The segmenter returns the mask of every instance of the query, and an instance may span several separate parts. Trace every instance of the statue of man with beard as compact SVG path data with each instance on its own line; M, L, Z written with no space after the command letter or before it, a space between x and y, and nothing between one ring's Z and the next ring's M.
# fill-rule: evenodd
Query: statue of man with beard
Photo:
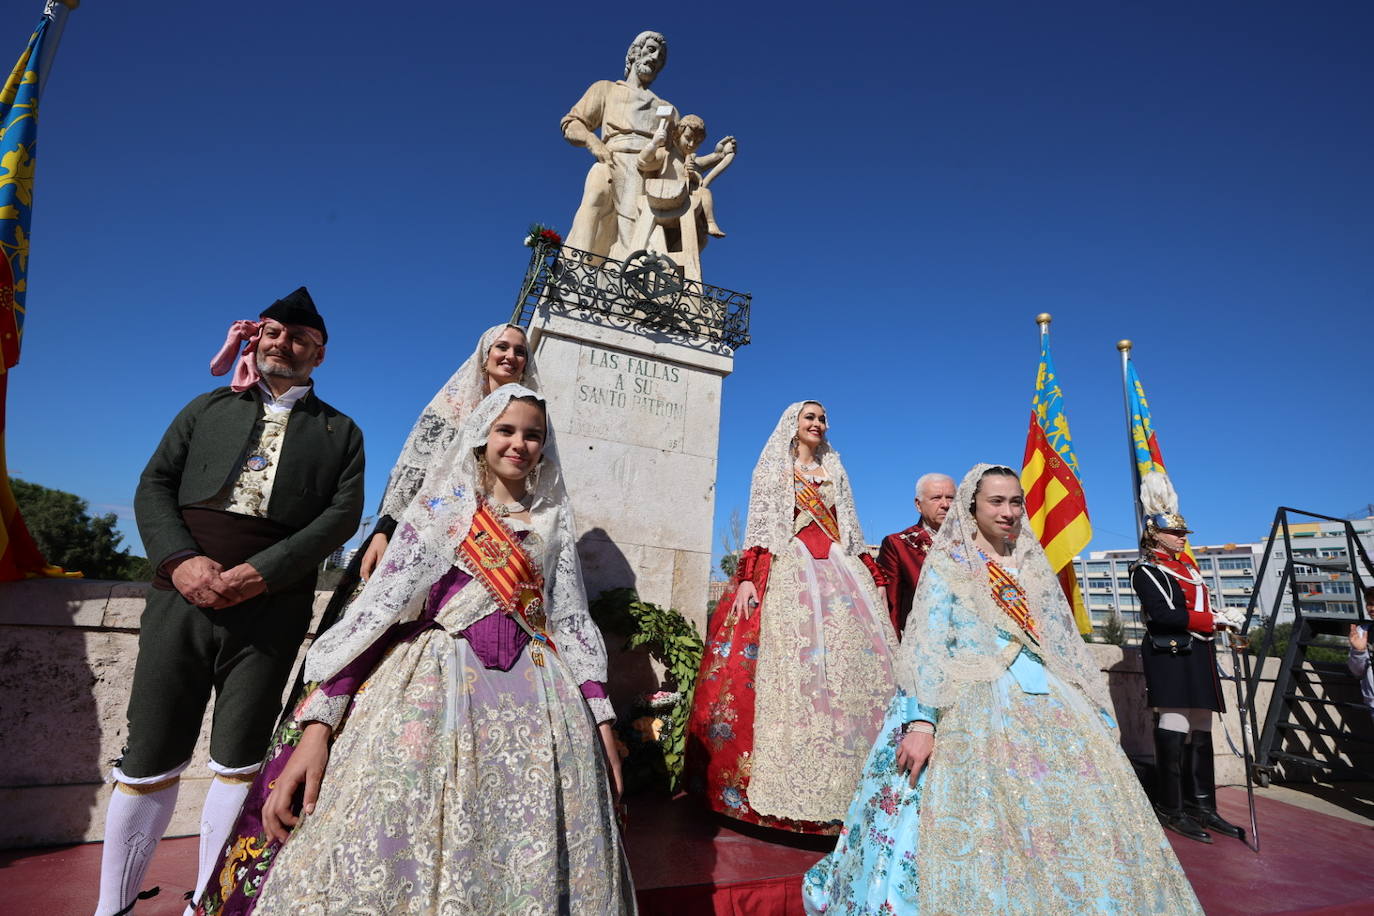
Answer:
M592 84L561 122L562 135L573 145L586 147L596 160L587 174L583 196L566 240L566 245L595 254L623 260L632 250L628 247L643 195L643 179L638 166L638 155L649 143L660 123L666 118L670 124L678 120L678 110L654 94L649 88L667 61L667 44L663 34L645 30L634 39L626 55L624 80L602 80Z

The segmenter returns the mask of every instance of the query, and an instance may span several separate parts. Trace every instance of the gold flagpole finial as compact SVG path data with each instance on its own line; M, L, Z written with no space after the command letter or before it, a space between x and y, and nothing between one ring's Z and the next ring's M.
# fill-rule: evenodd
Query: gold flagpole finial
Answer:
M1117 342L1116 347L1119 351L1126 352L1130 351L1132 349L1133 345L1132 341L1128 339L1124 339Z
M1052 320L1052 314L1045 312L1037 315L1035 320L1037 324L1043 327L1049 325Z

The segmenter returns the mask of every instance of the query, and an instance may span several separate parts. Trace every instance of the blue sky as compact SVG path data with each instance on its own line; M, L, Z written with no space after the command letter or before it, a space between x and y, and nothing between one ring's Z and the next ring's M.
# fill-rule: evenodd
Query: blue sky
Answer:
M1131 337L1166 459L1200 543L1262 538L1279 503L1344 516L1374 501L1369 475L1374 212L1371 176L1374 6L1359 2L800 4L600 13L576 4L395 5L355 2L134 5L88 0L72 15L43 99L25 347L9 386L8 456L12 475L78 493L100 511L115 510L136 547L130 504L139 471L177 408L214 382L205 369L230 322L307 283L331 327L330 354L316 376L321 396L357 419L368 437L370 508L415 414L487 327L509 315L526 261L522 232L535 219L567 231L590 157L561 140L557 121L593 79L619 77L627 42L643 27L665 31L671 51L656 92L741 143L738 161L713 188L726 239L705 252L707 281L754 293L753 337L724 386L716 528L747 503L748 479L761 445L787 402L814 396L827 404L869 541L912 523L911 484L925 470L959 474L979 460L1020 464L1038 353L1036 313L1054 313L1052 342L1099 548L1126 546L1134 537L1116 339ZM0 51L7 69L41 12L41 0L7 0L0 9Z

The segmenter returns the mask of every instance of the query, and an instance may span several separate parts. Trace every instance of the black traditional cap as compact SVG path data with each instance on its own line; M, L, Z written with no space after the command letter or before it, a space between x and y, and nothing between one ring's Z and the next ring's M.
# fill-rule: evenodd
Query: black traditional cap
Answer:
M320 332L324 343L327 343L327 329L306 287L302 286L291 293L273 303L260 314L260 318L270 318L285 324L296 324L316 329Z

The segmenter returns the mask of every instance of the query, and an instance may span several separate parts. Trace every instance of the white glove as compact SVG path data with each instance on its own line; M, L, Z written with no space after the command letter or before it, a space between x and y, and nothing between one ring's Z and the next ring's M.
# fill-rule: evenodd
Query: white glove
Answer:
M1244 610L1236 607L1226 607L1218 611L1213 611L1214 626L1218 628L1226 627L1239 631L1246 619L1246 614Z

